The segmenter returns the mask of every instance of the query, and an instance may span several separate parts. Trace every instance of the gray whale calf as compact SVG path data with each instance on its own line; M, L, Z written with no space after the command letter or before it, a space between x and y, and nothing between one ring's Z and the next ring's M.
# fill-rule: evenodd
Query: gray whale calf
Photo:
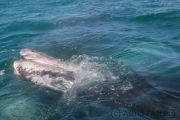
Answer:
M46 54L41 53L34 50L28 49L22 49L20 52L20 57L21 55L22 59L18 61L15 61L13 65L14 69L14 73L22 79L25 80L31 81L36 84L39 85L54 89L55 90L61 91L65 91L73 85L75 80L74 73L71 69L71 67L66 63L59 60L46 55Z

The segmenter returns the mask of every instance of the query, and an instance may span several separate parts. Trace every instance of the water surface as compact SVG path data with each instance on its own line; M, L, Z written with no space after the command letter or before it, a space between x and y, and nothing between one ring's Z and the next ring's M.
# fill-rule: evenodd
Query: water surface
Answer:
M180 80L180 66L179 62L180 58L180 23L180 11L179 6L180 2L177 0L138 0L140 1L126 0L121 1L115 0L111 1L95 0L86 0L82 1L76 0L58 0L45 1L41 0L31 1L21 1L1 0L0 5L0 76L0 119L5 120L60 120L67 119L84 120L95 119L110 120L121 119L125 120L134 119L179 119L180 102ZM74 65L79 66L75 69L78 73L77 78L78 84L64 94L49 90L22 80L14 75L13 62L20 59L19 51L24 48L31 48L67 62Z

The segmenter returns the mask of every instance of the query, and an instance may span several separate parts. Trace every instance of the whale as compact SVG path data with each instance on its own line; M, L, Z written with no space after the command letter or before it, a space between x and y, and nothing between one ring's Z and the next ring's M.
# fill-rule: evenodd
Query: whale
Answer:
M67 90L67 89L71 88L74 83L75 79L75 74L71 66L61 60L57 59L40 52L26 48L27 49L24 49L20 50L20 55L22 59L16 61L15 60L13 64L14 70L14 74L23 80L30 81L35 84L47 87L55 90L62 91L62 92Z
M27 49L22 49L20 52L20 56L25 60L33 61L34 62L43 64L50 65L55 67L59 67L64 69L68 69L66 68L70 66L67 65L67 63L63 62L58 59L56 59L43 53L35 51L35 50L28 49L26 48Z

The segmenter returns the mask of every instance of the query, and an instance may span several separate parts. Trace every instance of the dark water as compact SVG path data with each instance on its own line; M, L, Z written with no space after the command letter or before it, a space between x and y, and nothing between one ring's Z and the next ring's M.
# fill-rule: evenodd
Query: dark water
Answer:
M1 72L0 81L0 120L66 120L95 120L99 119L104 120L125 120L134 119L138 120L155 119L180 119L180 62L180 11L179 7L180 3L178 0L142 0L136 1L130 0L122 1L114 0L110 1L100 0L57 0L45 1L41 0L31 1L26 0L24 1L0 0L0 68ZM41 87L22 80L14 75L13 64L14 61L20 59L19 51L24 48L31 48L67 62L78 66L78 76L79 86L76 85L65 94L61 94L55 91L51 91Z

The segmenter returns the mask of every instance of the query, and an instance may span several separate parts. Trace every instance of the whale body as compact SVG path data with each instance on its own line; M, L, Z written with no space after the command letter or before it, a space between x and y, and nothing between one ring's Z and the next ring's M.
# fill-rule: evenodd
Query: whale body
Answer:
M75 78L74 76L74 72L69 69L70 68L71 68L68 64L58 59L56 59L45 54L38 52L34 50L28 49L22 49L20 52L20 57L21 55L22 59L18 61L15 61L13 65L14 69L14 73L22 79L25 80L30 81L38 85L44 86L50 88L60 91L65 91L69 88L71 88L74 83Z

